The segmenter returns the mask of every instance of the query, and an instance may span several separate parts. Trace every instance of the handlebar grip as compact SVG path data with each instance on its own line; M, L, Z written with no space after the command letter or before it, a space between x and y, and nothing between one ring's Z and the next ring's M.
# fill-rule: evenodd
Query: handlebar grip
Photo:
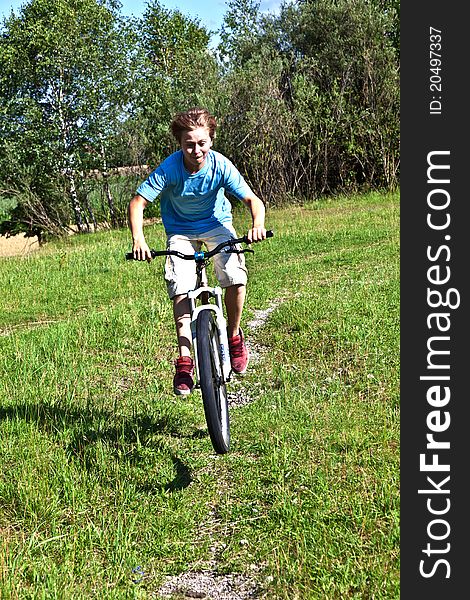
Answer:
M152 258L154 258L159 255L164 255L165 253L165 251L157 251L153 249L151 249L150 252ZM125 254L125 259L128 260L135 260L134 257L133 252L129 252Z
M274 231L272 230L267 230L266 233L266 239L274 236ZM248 239L246 235L244 236L238 240L236 241L246 243L250 243L248 240Z

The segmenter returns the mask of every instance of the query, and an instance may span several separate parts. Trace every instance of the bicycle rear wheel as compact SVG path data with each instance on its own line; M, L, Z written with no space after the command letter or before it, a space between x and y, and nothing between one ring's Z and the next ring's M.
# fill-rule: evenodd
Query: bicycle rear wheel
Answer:
M198 370L206 420L211 441L215 451L220 454L228 452L230 444L230 431L227 393L223 373L218 330L211 310L205 310L199 313L196 323L197 343Z

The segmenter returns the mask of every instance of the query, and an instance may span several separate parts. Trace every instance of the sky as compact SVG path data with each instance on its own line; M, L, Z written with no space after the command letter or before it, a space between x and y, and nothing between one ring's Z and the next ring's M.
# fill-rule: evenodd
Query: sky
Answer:
M222 24L224 15L227 9L227 3L223 0L203 0L199 2L192 0L160 0L160 2L166 9L178 9L184 14L193 19L198 19L208 30L213 31L219 30ZM130 16L132 15L138 17L142 15L147 5L147 0L120 0L122 5L121 14ZM17 14L21 6L27 3L27 0L0 0L0 21L6 16L10 14L12 8ZM282 0L262 0L260 7L262 11L268 10L272 11L280 6Z
M205 1L197 3L192 0L160 0L162 5L166 8L171 9L178 9L183 13L194 19L195 18L199 19L200 23L210 30L218 30L222 24L223 18L227 8L226 3L222 0ZM123 15L140 17L143 13L147 4L147 0L120 0L122 5L121 12ZM17 14L21 6L28 3L28 0L0 0L0 20L9 15L12 9Z

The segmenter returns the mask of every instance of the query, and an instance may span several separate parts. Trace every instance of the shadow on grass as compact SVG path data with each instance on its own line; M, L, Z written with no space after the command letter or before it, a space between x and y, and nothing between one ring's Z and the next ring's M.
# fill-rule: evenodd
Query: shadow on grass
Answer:
M169 445L161 438L152 440L148 438L156 435L195 439L206 437L208 432L198 429L189 435L181 432L175 419L160 418L156 421L147 416L119 420L114 414L101 411L90 411L86 409L79 411L70 410L44 403L30 404L26 403L12 407L0 407L0 420L18 420L35 424L43 431L55 437L60 433L60 437L63 442L63 432L67 430L69 442L65 447L67 454L78 460L87 471L99 471L99 464L95 458L93 450L98 442L104 443L113 458L134 467L141 463L147 463L149 459L137 450L143 447L152 447L171 460L174 468L175 476L170 482L154 485L143 483L138 487L143 491L155 493L161 491L174 492L186 488L191 482L190 470L172 451ZM107 426L113 420L116 424Z

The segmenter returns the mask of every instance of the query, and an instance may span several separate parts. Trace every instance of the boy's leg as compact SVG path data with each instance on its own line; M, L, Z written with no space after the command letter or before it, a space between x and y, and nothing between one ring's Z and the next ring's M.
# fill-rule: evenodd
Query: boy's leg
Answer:
M233 285L226 288L225 293L225 303L227 314L227 333L229 338L233 337L239 334L240 323L246 294L246 285Z
M179 356L175 362L176 371L173 380L173 386L175 394L180 395L190 394L194 386L193 376L194 370L194 364L191 354L192 338L191 333L189 301L186 294L188 290L194 287L196 279L194 265L191 261L182 260L176 257L168 256L165 265L165 279L167 284L168 292L173 304L173 313L176 330ZM167 248L190 254L200 248L200 243L189 239L185 236L169 236L167 242Z
M173 386L175 394L180 395L186 395L190 394L194 386L193 376L194 368L194 363L191 357L191 334L190 325L189 302L185 295L178 295L173 298L173 311L176 328L178 344L179 356L175 363L176 371L173 380Z
M190 316L189 301L186 295L178 295L173 298L173 312L176 329L179 354L180 357L186 356L187 357L191 356L192 336L191 337Z
M196 280L195 267L193 261L188 261L172 256L168 256L165 263L165 279L167 286L169 296L173 303L173 313L176 330L178 345L179 357L189 357L192 343L191 338L189 302L187 298L186 293L195 286ZM195 251L200 249L201 245L199 241L190 239L186 236L180 235L172 235L167 237L167 249L181 252L185 254L191 254Z
M241 318L246 292L246 286L241 284L227 287L225 293L225 301L227 313L227 330L232 371L239 374L245 373L247 369L249 358L249 353L245 343L244 335L240 327Z

